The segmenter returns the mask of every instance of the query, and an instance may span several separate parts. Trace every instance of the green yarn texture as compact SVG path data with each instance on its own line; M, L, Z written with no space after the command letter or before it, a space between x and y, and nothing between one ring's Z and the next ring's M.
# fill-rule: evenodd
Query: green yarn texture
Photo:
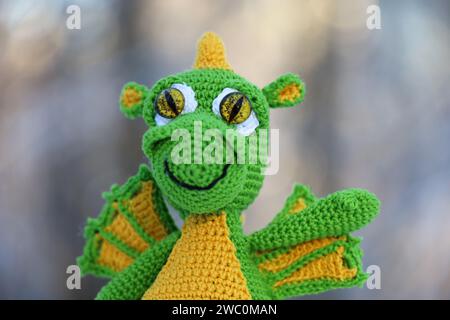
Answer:
M286 107L291 107L301 103L304 99L306 92L306 87L303 81L296 75L291 73L286 74L281 76L275 81L263 88L262 90L271 108ZM281 100L279 96L282 91L289 85L297 85L301 89L301 93L294 99L290 100Z
M232 141L234 148L244 148L247 155L251 150L250 139L255 139L261 146L260 130L267 130L270 126L269 113L273 108L294 106L303 101L306 90L303 81L296 75L290 73L283 75L262 89L232 71L212 68L191 70L163 78L151 87L131 82L123 87L119 103L121 112L128 118L142 117L148 127L142 139L142 149L152 166L141 165L138 172L122 185L113 185L110 191L103 194L105 204L98 218L88 220L85 232L86 244L82 255L77 261L83 273L111 278L110 282L99 292L97 299L140 299L152 285L167 261L182 233L175 225L168 211L166 203L174 207L185 220L189 215L226 214L226 226L250 294L253 299L282 299L294 296L318 293L337 288L361 286L368 276L363 272L360 240L349 235L370 223L379 212L379 202L376 196L365 190L353 189L342 190L322 198L317 198L306 185L296 185L284 206L267 227L250 235L244 234L240 215L256 198L263 184L265 164L260 159L255 163L209 163L204 160L199 163L176 163L171 156L179 141L173 141L172 134L177 130L183 130L193 136L213 128L221 134L220 139L224 139L229 131L238 132L237 125L228 123L212 110L213 101L228 87L243 93L247 97L258 123L252 134L242 137L243 145ZM155 110L155 99L165 90L175 85L188 86L194 93L196 104L195 110L179 114L174 118L161 120ZM294 274L322 258L328 256L343 249L343 266L356 271L350 279L327 276L295 280ZM166 232L164 237L157 239L146 230L129 204L135 198L142 193L142 185L149 181L153 187L151 197L145 201L157 215L161 225L155 224L155 228L163 228ZM290 254L301 245L333 237L331 242L295 258L287 266L270 271L261 267L267 263L273 263ZM127 236L141 239L147 247L144 251L139 250L112 231L111 226L118 221L119 214L132 231L127 231ZM125 257L126 267L104 262L105 244L109 245L113 255ZM197 148L204 149L209 143L203 140L199 146L189 141L192 159L198 152ZM291 210L302 200L304 205L298 213Z
M123 272L119 274L110 281L107 286L103 287L96 297L99 300L136 300L141 298L145 292L150 286L157 276L159 272L166 262L169 255L174 245L179 237L179 231L173 233L163 240L147 250L129 267Z
M120 110L127 118L132 119L142 116L142 111L144 106L144 102L148 94L148 89L144 86L134 82L129 82L123 87L121 95L121 99L119 102ZM141 95L142 99L134 103L130 106L125 105L123 99L125 92L130 89L134 90Z
M164 166L164 159L171 161L170 153L176 143L170 139L173 132L180 129L186 130L194 137L195 122L201 123L203 133L210 128L220 131L225 137L227 129L235 130L235 126L229 124L212 112L211 107L213 101L221 92L225 88L232 88L243 92L252 103L253 110L258 117L259 125L254 134L259 138L258 131L269 129L269 106L261 90L240 76L230 71L218 69L209 69L205 70L194 70L161 79L152 87L144 104L143 117L149 127L143 138L143 151L153 164L153 173L158 186L173 206L183 213L202 213L215 212L224 208L241 211L245 209L256 197L262 185L264 176L260 173L264 167L263 163L236 165L230 166L225 177L213 189L206 191L190 190L178 187L167 175ZM161 91L179 83L185 83L193 89L198 106L194 112L183 115L163 126L157 126L154 119L156 115L153 102ZM206 185L215 179L223 169L226 164L206 164L204 160L202 164L176 165L168 164L175 171L175 175L183 178L193 185ZM246 137L244 148L249 151L249 139Z
M156 244L157 240L153 238L145 232L139 223L136 218L122 202L130 199L141 190L141 182L153 181L152 175L148 166L142 164L137 174L129 179L126 183L120 186L115 184L111 187L110 191L102 194L105 203L97 219L89 218L84 231L84 236L87 240L83 251L83 255L77 259L77 263L80 267L82 274L92 274L101 277L112 278L118 274L109 267L98 263L101 241L98 236L108 241L130 257L134 258L138 258L141 254L123 242L116 235L104 229L114 221L118 213L113 204L117 203L120 210L125 216L136 232L150 245ZM169 214L159 189L155 189L152 195L152 202L154 203L160 218L168 232L172 233L177 230L173 220Z

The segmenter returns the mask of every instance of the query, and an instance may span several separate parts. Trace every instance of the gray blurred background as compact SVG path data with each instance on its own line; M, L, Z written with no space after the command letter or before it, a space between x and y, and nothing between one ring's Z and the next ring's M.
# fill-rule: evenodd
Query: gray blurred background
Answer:
M87 217L97 215L102 205L101 193L113 183L123 183L146 160L140 149L141 138L146 129L142 120L128 121L118 111L118 98L122 84L132 80L151 85L161 77L190 68L194 60L196 42L203 32L210 30L219 33L226 44L229 60L236 71L261 87L285 72L292 71L301 75L309 89L302 108L272 111L272 127L280 129L280 169L277 175L267 177L259 198L246 212L246 231L251 232L265 226L282 206L294 182L308 184L320 197L346 187L364 187L378 195L382 202L381 216L357 235L364 235L364 266L377 265L381 267L381 291L362 288L339 290L308 298L368 299L425 298L450 298L450 106L449 73L450 1L399 1L323 0L241 1L154 1L0 1L0 298L91 299L105 281L89 277L82 279L82 290L66 289L66 269L83 250L82 230ZM376 3L381 7L382 30L367 30L366 7ZM66 9L72 3L81 7L81 30L67 30Z

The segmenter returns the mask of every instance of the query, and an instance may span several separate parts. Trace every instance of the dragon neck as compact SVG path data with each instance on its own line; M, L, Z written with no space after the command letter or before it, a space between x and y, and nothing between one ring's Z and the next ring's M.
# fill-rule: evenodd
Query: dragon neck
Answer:
M203 230L208 227L212 230L220 231L224 234L226 234L229 239L232 233L242 231L242 225L240 221L240 215L233 212L225 211L221 211L217 213L205 214L191 214L186 217L184 225L182 229L182 234L189 233L193 231Z

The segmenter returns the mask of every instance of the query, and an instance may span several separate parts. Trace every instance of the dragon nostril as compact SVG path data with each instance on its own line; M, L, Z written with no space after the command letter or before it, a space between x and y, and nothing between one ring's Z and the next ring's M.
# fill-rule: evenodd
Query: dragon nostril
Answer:
M157 140L159 141L155 141L151 146L151 149L154 150L160 149L159 148L163 143L163 141L161 140Z
M171 138L153 139L149 137L145 137L144 139L143 146L144 152L145 152L147 156L151 157L153 155Z

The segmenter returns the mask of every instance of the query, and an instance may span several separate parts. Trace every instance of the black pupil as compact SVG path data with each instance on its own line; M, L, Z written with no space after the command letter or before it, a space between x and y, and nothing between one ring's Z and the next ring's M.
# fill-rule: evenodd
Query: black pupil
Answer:
M241 96L236 102L233 106L229 117L228 122L232 122L237 115L238 115L241 108L244 100L244 96L241 95Z
M166 100L169 107L175 115L178 115L179 113L176 103L171 95L169 90L165 90L164 93L165 100Z

